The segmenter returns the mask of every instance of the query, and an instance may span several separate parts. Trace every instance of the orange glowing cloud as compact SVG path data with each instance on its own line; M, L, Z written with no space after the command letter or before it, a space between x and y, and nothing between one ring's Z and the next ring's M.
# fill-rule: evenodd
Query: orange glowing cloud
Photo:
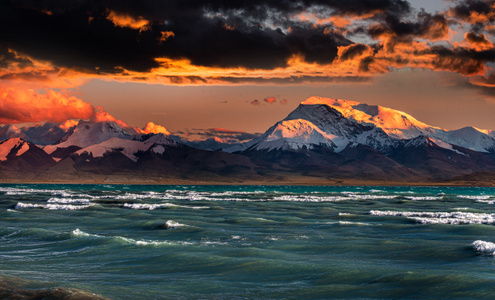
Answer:
M156 124L152 122L148 122L145 127L142 131L142 133L149 134L149 133L156 134L162 133L162 134L166 135L170 135L170 132L164 127L160 125Z
M60 128L66 131L71 128L75 126L79 123L79 121L71 119L68 120L64 122L59 125Z
M107 18L109 20L116 26L121 27L126 27L141 31L148 30L150 22L147 20L141 17L135 18L131 16L125 14L121 14L114 11L109 11Z
M276 98L274 97L268 97L264 99L264 101L271 104L275 102L276 102Z
M493 72L486 76L475 76L471 78L470 78L469 82L474 85L479 86L491 88L495 88L495 72Z
M481 33L477 34L473 32L468 32L470 33L465 33L464 37L468 44L472 47L477 50L487 50L494 47L493 43L487 39L485 35Z
M107 112L100 106L96 106L94 110L94 113L90 121L93 122L101 122L110 121L115 123L122 127L128 128L129 127L126 123L121 120L116 119L116 118Z
M0 124L28 123L29 122L64 122L70 119L88 119L94 116L94 110L92 105L80 99L50 90L43 94L38 93L32 90L25 90L9 88L0 88Z
M162 43L166 41L170 38L175 36L174 32L170 31L160 31L161 35L158 39L159 43Z

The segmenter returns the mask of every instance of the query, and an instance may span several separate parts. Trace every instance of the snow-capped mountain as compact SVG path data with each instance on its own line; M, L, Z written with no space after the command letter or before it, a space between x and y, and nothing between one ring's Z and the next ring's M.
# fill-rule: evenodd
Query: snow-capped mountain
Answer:
M75 154L80 155L87 154L94 158L101 157L108 153L115 151L119 152L123 154L134 162L138 161L137 153L141 151L142 152L150 150L155 153L159 154L163 154L165 150L165 146L177 146L178 143L170 139L163 134L160 133L147 138L143 141L125 139L117 137L113 137L100 143L83 148L75 152Z
M370 105L354 101L316 97L310 97L303 102L283 120L277 123L256 139L237 147L225 148L226 152L234 152L250 150L271 150L282 149L287 150L310 149L316 146L324 146L332 149L337 153L355 143L367 146L387 154L408 140L423 136L428 137L446 149L452 149L452 145L458 146L480 152L495 153L495 138L489 135L493 131L485 131L472 127L468 127L452 131L446 130L420 122L409 114L396 110L376 105Z
M23 140L19 138L10 138L12 139L5 140L1 142L0 143L0 161L6 161L9 156L20 156L30 149L30 147L28 143Z
M5 167L6 167L12 171L30 172L40 168L46 168L54 164L56 162L41 149L35 145L20 138L12 138L0 142L0 164Z
M43 149L49 154L53 153L58 148L66 148L71 146L75 146L80 148L84 148L89 146L98 144L112 138L118 138L130 140L136 137L137 133L133 130L121 127L113 121L107 121L94 123L81 121L70 131L62 138L61 142L54 145L48 145Z
M248 142L219 151L208 151L193 148L173 139L163 127L142 130L130 127L121 122L108 121L96 122L79 121L66 124L43 124L19 129L14 126L0 126L0 134L9 139L0 142L0 178L8 178L42 180L46 178L58 178L65 182L85 178L90 182L102 177L111 181L142 180L146 182L166 178L170 180L180 180L194 178L206 183L211 181L230 182L237 179L282 180L293 177L297 183L302 178L368 180L438 181L478 172L495 172L495 132L469 127L451 131L428 125L403 112L388 108L346 100L311 97L304 101L284 119L277 122L263 134ZM23 137L45 141L57 138L57 142L43 147L27 141Z

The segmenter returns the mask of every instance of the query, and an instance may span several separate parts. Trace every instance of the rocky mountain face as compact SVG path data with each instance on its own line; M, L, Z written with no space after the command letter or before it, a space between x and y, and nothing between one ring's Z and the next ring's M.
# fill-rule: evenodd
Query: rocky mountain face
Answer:
M483 172L495 172L495 140L493 132L470 127L450 131L428 125L403 112L379 106L369 105L353 101L315 97L309 97L284 119L276 123L260 136L246 143L218 151L209 151L193 148L173 140L166 133L148 134L120 126L112 121L93 123L81 121L63 134L56 132L61 137L58 142L43 146L36 145L26 140L29 136L9 137L17 131L7 126L5 139L0 142L0 176L4 178L37 180L74 181L91 178L126 182L163 180L200 180L206 183L219 182L238 182L255 179L261 181L265 179L282 182L290 177L334 179L381 180L387 181L422 182L443 180ZM35 129L44 137L41 125ZM54 132L55 125L44 126Z
M299 170L318 176L338 176L348 178L372 178L384 180L419 180L440 180L474 172L495 170L495 141L490 132L471 127L450 131L428 125L403 112L379 106L374 106L346 100L311 97L303 102L283 120L278 122L259 137L240 146L224 149L228 152L246 155L256 160L267 162L273 166L278 165Z

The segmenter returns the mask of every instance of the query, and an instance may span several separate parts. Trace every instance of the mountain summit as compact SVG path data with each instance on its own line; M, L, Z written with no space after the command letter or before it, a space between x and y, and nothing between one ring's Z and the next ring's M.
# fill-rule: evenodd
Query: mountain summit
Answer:
M177 180L209 182L244 182L248 180L279 182L300 182L328 180L370 180L416 182L446 180L453 177L462 178L473 178L469 174L495 172L495 140L493 131L467 127L450 131L424 123L404 112L376 105L370 105L354 101L310 96L284 119L277 122L262 134L249 142L218 151L208 151L194 148L173 140L163 127L152 124L142 131L114 121L91 122L81 121L74 126L68 128L64 136L58 142L41 147L15 136L19 134L30 133L29 128L22 132L5 127L5 136L11 138L0 142L0 177L18 180L40 180L96 182L100 181L145 182L173 182ZM62 128L54 123L47 126L38 126L33 132L43 133L44 129ZM63 131L57 131L55 135L49 135L50 139L60 135Z

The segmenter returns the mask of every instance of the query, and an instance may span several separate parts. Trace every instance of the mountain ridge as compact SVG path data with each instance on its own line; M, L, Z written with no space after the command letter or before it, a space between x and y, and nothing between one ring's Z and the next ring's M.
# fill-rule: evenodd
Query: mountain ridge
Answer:
M114 181L121 177L124 182L158 182L179 180L197 182L243 182L255 180L262 182L292 182L296 180L319 181L364 181L368 180L390 182L437 182L484 172L495 172L495 140L491 135L494 131L468 127L449 131L421 122L407 113L389 108L347 100L318 97L310 97L304 101L293 111L251 141L222 151L210 151L194 148L171 139L170 133L162 127L153 134L127 126L122 122L106 121L94 122L80 121L75 126L67 127L66 133L58 142L43 146L38 146L20 137L12 137L0 142L0 180L27 180L42 179L80 181L102 179ZM17 130L13 127L4 127L6 134L29 132ZM47 129L58 126L50 124Z

